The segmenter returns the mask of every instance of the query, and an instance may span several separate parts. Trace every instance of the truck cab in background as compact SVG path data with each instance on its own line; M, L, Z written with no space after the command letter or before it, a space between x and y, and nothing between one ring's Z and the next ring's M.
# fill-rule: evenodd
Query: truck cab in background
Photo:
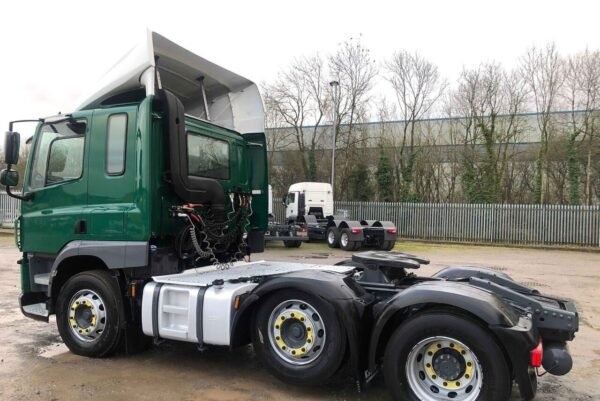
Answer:
M393 222L374 219L357 218L356 216L349 216L347 211L334 211L334 204L333 189L329 183L307 182L301 182L290 185L287 195L282 200L286 208L286 218L290 224L301 224L307 228L309 239L313 241L326 240L330 248L339 248L349 251L354 251L364 246L373 247L388 251L394 248L397 237L397 229Z
M334 213L334 208L333 191L331 185L327 183L311 182L302 182L292 184L289 188L286 196L284 200L286 207L286 218L289 220L297 220L299 216L312 215L319 219L323 219L327 216L332 216Z

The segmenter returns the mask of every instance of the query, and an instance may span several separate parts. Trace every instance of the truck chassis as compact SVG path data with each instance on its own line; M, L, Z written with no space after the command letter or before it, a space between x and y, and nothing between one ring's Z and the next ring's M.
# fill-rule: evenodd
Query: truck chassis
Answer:
M208 346L227 346L233 349L251 342L272 373L287 382L301 384L322 383L340 368L344 360L348 360L359 390L363 390L378 372L383 371L388 387L396 399L451 400L508 400L513 379L517 382L523 399L533 399L537 384L535 369L543 366L550 374L563 375L571 369L572 362L565 342L573 340L578 327L578 314L572 302L544 296L537 291L518 284L504 274L473 267L449 267L428 278L407 272L429 262L416 256L395 252L368 251L356 254L351 259L334 266L276 262L237 262L228 270L215 270L214 266L192 269L176 274L159 275L144 281L121 282L105 271L84 272L74 276L64 284L56 306L57 321L62 338L74 353L89 356L104 356L115 350L116 342L141 343L143 338L130 335L137 320L142 333L157 342L172 340L196 343L201 350ZM90 347L99 337L107 340L102 346ZM130 328L128 335L119 335L125 325ZM123 299L112 300L119 292L127 294ZM30 309L22 309L27 316L36 317Z

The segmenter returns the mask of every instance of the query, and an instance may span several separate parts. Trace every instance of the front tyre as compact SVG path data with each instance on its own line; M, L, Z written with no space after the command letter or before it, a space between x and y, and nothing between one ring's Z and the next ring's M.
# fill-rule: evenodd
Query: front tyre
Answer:
M255 350L273 374L288 383L305 384L319 384L324 382L338 370L343 359L346 347L346 337L341 324L332 306L321 299L297 290L287 290L274 293L256 310L252 332L252 337Z
M70 278L61 289L57 301L56 313L58 330L65 344L74 354L91 357L103 357L114 351L118 344L121 334L121 328L124 317L122 300L118 285L107 271L86 271L78 274Z
M393 333L386 348L383 363L383 370L387 386L396 400L427 401L508 401L511 390L511 378L504 354L490 332L469 318L441 312L422 314L404 323Z

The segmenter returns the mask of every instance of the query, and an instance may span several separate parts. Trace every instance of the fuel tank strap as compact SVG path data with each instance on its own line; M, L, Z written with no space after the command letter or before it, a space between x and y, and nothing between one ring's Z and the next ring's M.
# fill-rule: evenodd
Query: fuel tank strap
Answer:
M152 335L155 339L159 338L158 315L158 311L160 291L163 284L161 283L157 283L153 290L152 299Z

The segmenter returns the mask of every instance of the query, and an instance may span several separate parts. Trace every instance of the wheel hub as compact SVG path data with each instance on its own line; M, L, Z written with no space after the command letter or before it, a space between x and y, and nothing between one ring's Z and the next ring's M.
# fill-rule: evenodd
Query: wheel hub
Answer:
M89 342L97 340L104 331L106 323L106 312L103 300L94 291L88 290L81 290L72 296L69 306L69 326L72 333L81 341Z
M269 337L271 345L277 355L291 364L302 365L309 363L316 359L322 351L325 343L325 327L317 311L310 305L302 301L290 300L281 304L274 309L269 320Z
M433 368L439 377L448 381L455 381L464 375L466 368L466 364L464 359L459 352L451 348L445 348L435 352L433 359Z

